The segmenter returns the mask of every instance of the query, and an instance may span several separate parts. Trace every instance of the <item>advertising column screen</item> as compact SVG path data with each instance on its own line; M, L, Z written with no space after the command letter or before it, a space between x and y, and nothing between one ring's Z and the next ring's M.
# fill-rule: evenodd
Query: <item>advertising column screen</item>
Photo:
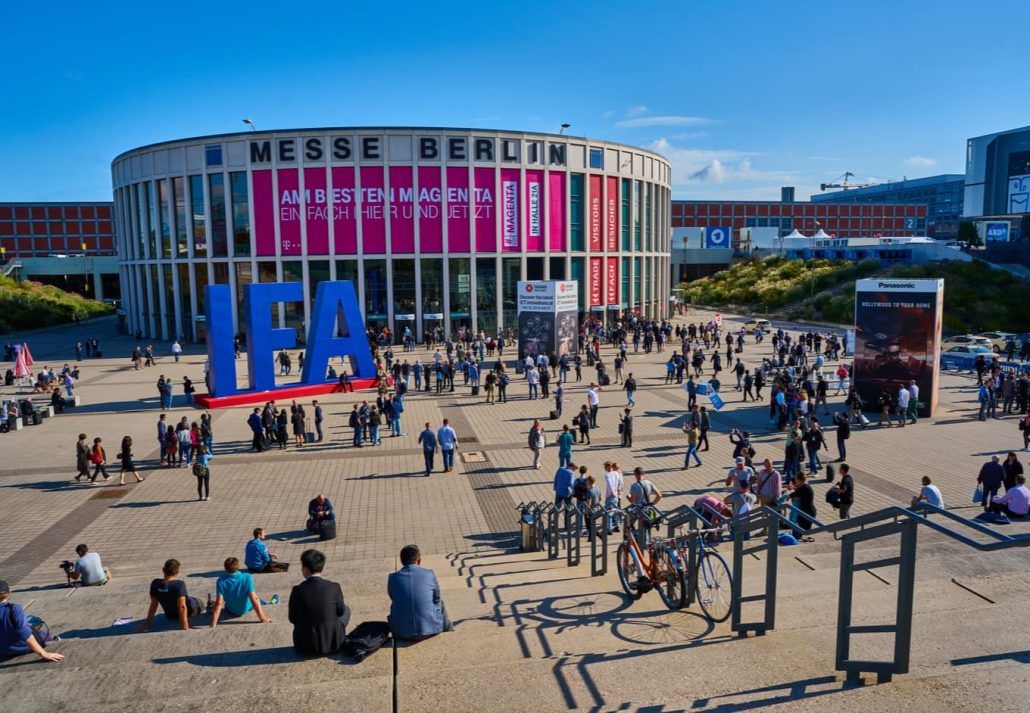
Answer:
M519 281L517 286L518 300L518 339L519 357L555 354L559 356L574 353L578 327L578 283L571 281Z
M898 280L863 279L856 282L856 295L854 384L868 410L878 409L881 397L885 392L895 397L900 387L913 381L919 386L920 416L931 416L936 407L940 356L940 344L943 303L943 280L926 279Z

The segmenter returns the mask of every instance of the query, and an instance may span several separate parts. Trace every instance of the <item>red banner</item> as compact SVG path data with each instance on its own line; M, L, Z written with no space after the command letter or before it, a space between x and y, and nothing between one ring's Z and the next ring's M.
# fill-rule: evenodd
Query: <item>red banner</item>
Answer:
M603 177L598 175L589 175L588 211L589 231L589 244L590 250L600 252L602 248L602 228L603 222L602 185Z
M619 261L617 257L608 257L606 264L606 304L611 305L619 305Z
M606 249L610 252L618 251L619 179L615 177L607 177L607 184L606 213Z
M604 278L603 269L603 258L599 257L590 257L589 292L590 297L589 302L590 307L602 305L602 283Z

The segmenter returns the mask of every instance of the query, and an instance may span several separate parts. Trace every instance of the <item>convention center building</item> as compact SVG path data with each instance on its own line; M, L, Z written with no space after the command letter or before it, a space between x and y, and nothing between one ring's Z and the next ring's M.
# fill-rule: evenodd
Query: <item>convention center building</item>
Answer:
M112 176L123 303L130 329L153 339L201 339L205 334L205 286L228 283L235 294L234 328L240 332L244 285L254 282L303 282L308 301L280 305L272 322L304 332L319 281L354 280L366 324L400 335L409 327L416 338L437 327L453 334L463 327L491 334L517 325L516 294L518 280L577 280L582 313L608 317L629 312L649 317L666 317L670 290L671 172L666 158L635 147L567 135L450 128L324 128L235 133L164 142L126 151L112 162Z

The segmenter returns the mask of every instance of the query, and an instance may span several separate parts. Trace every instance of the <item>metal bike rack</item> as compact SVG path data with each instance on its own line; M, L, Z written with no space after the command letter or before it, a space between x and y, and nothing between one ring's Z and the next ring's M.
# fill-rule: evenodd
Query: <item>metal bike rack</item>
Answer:
M730 520L733 540L733 576L731 592L731 620L732 630L741 638L752 632L761 637L775 626L775 606L777 578L779 521L776 517L768 517L764 510L759 510L756 517L752 513ZM743 559L747 555L765 552L765 588L762 594L743 596ZM742 622L742 605L749 602L764 602L764 611L762 620ZM746 548L745 534L761 530L767 527L767 535L765 541L758 545Z
M559 558L560 536L558 525L560 513L563 511L563 507L559 507L549 502L542 510L542 514L546 515L547 524L545 534L547 541L547 551L549 559L555 559Z
M534 502L529 510L533 518L531 535L534 551L540 551L544 549L544 531L543 510L546 505L544 502Z
M587 514L590 543L590 554L591 576L604 576L608 570L608 534L607 520L609 513L605 508L599 505L594 505Z
M567 543L566 547L567 561L568 567L577 566L581 560L581 532L583 528L583 513L579 508L573 505L567 505L565 508L565 523Z

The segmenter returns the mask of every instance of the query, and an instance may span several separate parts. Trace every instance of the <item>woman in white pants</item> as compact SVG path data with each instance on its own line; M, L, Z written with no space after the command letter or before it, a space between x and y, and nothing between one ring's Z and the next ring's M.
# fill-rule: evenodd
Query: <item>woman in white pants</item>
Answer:
M533 452L533 468L537 469L541 469L540 460L541 454L546 445L546 437L540 420L535 420L528 436L528 446Z

